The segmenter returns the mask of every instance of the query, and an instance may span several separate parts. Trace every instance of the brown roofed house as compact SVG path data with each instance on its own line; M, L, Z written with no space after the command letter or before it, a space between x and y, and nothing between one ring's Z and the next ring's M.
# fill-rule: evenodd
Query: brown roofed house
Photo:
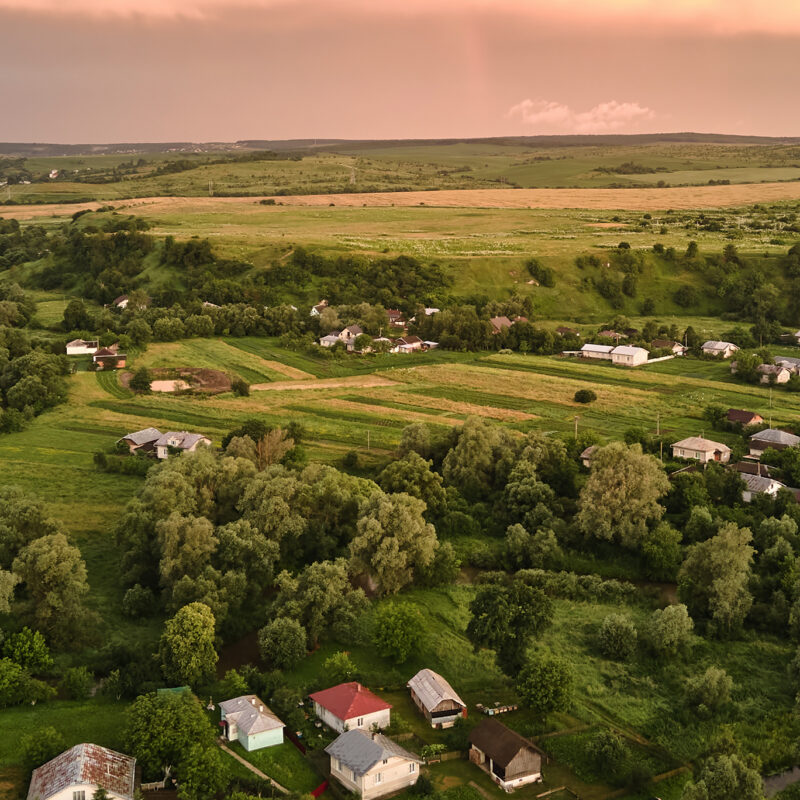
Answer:
M735 409L729 409L726 416L727 422L738 423L745 427L749 425L759 424L764 421L762 416L756 413L745 410Z
M542 753L534 744L506 726L493 719L485 719L470 732L469 739L471 746L469 753L470 761L486 771L493 781L506 791L510 791L520 786L542 780Z
M490 319L489 321L492 327L492 334L497 334L504 330L509 329L513 324L511 320L506 316L498 316Z
M680 356L685 355L689 348L676 341L663 339L654 339L651 343L651 349L666 349L671 350L673 354Z

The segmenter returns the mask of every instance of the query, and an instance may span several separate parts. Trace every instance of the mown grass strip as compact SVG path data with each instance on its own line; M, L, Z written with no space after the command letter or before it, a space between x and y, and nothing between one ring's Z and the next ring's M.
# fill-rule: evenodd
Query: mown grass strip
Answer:
M349 402L357 403L369 406L382 407L403 411L411 411L427 415L455 417L464 416L445 410L432 408L425 406L421 406L409 403L355 395L348 395L340 398Z
M101 371L95 373L97 381L103 390L114 397L120 399L128 399L134 396L133 392L120 384L118 373L114 371Z

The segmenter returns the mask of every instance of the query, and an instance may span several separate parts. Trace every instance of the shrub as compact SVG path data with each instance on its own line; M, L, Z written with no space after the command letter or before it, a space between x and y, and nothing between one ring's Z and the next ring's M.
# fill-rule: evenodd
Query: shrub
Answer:
M147 368L142 367L135 372L131 378L129 384L129 388L135 391L145 393L150 392L152 379L150 372Z
M686 686L686 699L690 706L694 707L701 716L710 716L716 711L729 702L733 683L732 679L725 670L711 666L703 674L688 678Z
M62 694L67 698L73 700L80 700L85 699L89 696L94 680L93 676L85 666L67 669L62 678L59 684L59 688Z
M628 766L631 756L630 750L621 737L613 731L603 729L596 732L589 741L587 745L587 752L593 763L598 775L606 774L614 782L620 782L628 771Z
M602 622L599 633L600 650L609 658L620 660L628 660L636 650L638 634L634 624L627 615L613 614L606 617Z
M598 398L595 392L589 389L581 389L575 392L574 401L579 403L586 404L593 402Z
M139 584L135 584L125 592L122 603L122 610L124 615L133 618L150 616L154 613L157 607L157 600L152 590Z
M61 733L50 725L37 731L23 736L20 742L21 762L26 775L30 775L32 771L61 753L66 749L66 743Z
M417 608L409 603L399 602L382 605L377 611L375 615L372 639L375 646L380 655L398 664L404 663L420 642L420 633L423 622L421 614Z
M337 684L351 681L355 679L357 674L357 668L347 653L340 651L331 655L324 663L324 671L332 683Z
M245 381L241 379L237 379L232 382L232 390L235 396L241 396L245 397L250 395L250 385Z

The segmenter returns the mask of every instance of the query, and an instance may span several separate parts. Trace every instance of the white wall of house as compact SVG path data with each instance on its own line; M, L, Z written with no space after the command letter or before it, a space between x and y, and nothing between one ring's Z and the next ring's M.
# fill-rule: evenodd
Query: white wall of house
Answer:
M361 717L356 717L346 720L341 720L315 701L314 706L315 714L329 727L341 733L345 730L350 730L358 728L364 730L371 730L374 726L381 729L387 727L390 723L390 719L391 709L386 709L368 714Z
M98 349L97 345L88 346L84 345L74 345L66 347L66 355L78 355L93 354Z
M400 757L392 757L385 762L377 764L363 775L357 776L346 766L331 756L331 774L349 790L357 792L364 800L368 800L401 790L416 783L419 776L419 766L416 762Z
M49 800L91 800L92 795L98 788L97 784L85 783L71 785L50 796ZM108 796L114 800L121 800L120 795L108 790ZM83 798L79 793L83 791Z
M491 779L505 790L509 791L520 786L536 782L541 781L542 777L541 772L535 772L524 775L508 781L502 779L492 771L494 761L473 744L471 750L478 754L479 759L476 763L489 774Z
M702 451L677 447L673 447L673 457L697 460L704 464L715 460L713 451ZM730 456L730 452L722 451L720 455L720 462L724 463L728 461Z

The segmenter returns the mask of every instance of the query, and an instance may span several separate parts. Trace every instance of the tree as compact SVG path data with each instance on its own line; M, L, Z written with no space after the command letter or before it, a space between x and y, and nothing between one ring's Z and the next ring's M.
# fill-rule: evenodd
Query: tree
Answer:
M33 679L28 672L19 665L7 658L1 658L0 663L0 708L29 702L34 703L40 700L47 700L56 694L54 689L42 681Z
M83 600L89 589L85 564L77 547L71 545L62 533L39 537L25 547L14 560L13 571L20 577L33 604L33 617L38 627L47 631L52 641L59 645L73 644L84 636L84 624L88 613L83 604Z
M159 651L160 663L167 679L181 685L185 684L195 687L213 679L215 667L218 659L214 646L215 618L208 605L197 602L193 602L180 609L173 618L167 621L160 640Z
M73 299L68 304L65 309L63 317L63 326L65 331L73 331L89 329L92 327L92 320L82 300L78 299Z
M681 795L681 800L732 800L763 800L763 782L759 771L748 765L737 755L720 754L710 757L703 765L695 782L690 782L686 784Z
M347 653L341 651L337 651L325 660L323 667L325 674L333 684L337 684L351 681L357 678L358 671L356 666Z
M155 529L161 555L159 566L161 584L170 592L179 579L185 576L197 579L210 562L211 556L217 546L217 541L212 523L204 517L183 516L178 512L174 512L166 518L156 523Z
M36 538L62 532L58 523L48 515L43 503L37 498L26 494L19 488L11 486L0 487L0 568L7 569L11 567L14 559L23 548Z
M729 702L731 691L733 687L733 681L726 671L720 668L711 666L703 673L687 679L686 684L686 702L691 706L702 716L709 716Z
M163 776L163 769L168 766L175 767L179 776L182 763L191 757L191 751L196 744L209 749L214 748L214 734L199 700L188 692L161 694L151 693L138 696L126 713L126 727L124 737L126 748L137 760L147 778L156 780Z
M260 630L258 634L259 650L264 661L280 669L288 669L299 663L306 654L307 631L297 620L288 618L279 618L273 620Z
M638 634L633 621L626 615L612 614L605 617L600 627L599 634L600 649L607 657L623 661L629 659L636 650Z
M623 546L633 549L639 548L650 523L658 521L664 513L664 507L657 502L670 490L669 481L658 461L651 456L643 454L640 445L627 446L620 442L613 442L594 451L590 476L580 494L577 523L586 534L610 541L619 541Z
M133 375L130 379L129 386L132 390L143 393L149 393L151 390L152 376L149 370L145 367L140 367Z
M681 545L682 535L677 529L662 521L654 528L646 532L641 542L641 553L647 575L651 580L673 581L680 565L682 556Z
M47 726L25 735L20 740L21 763L27 777L35 769L66 750L66 743L63 735L52 726Z
M710 631L721 636L731 635L740 629L752 604L752 596L748 588L754 549L749 545L752 538L750 530L730 522L721 526L717 534L709 539L690 546L678 577L678 593L693 618L706 620Z
M554 656L536 654L528 660L517 678L516 687L523 703L543 718L555 711L564 711L570 706L573 684L573 674L569 665L564 659Z
M53 663L45 638L39 631L34 631L27 627L23 627L19 632L8 635L3 645L3 655L21 666L32 674L40 674L50 669Z
M230 768L228 760L216 746L199 743L194 743L183 755L178 770L178 800L206 800L217 796L228 783L230 775Z
M598 397L594 391L587 389L581 389L576 391L573 400L578 403L587 404L594 402Z
M517 523L508 527L505 539L506 553L515 568L552 568L560 563L563 557L563 552L553 531L546 528L541 528L531 535L521 524Z
M421 640L421 632L424 621L417 607L409 603L403 602L382 604L377 610L373 622L372 640L378 653L397 664L403 664L418 646Z
M655 610L651 616L645 628L643 635L650 647L662 656L674 656L689 644L694 624L685 605L679 604Z
M485 647L495 650L500 667L508 675L515 675L524 662L530 637L544 630L552 623L553 613L552 601L540 589L532 587L516 579L509 585L494 583L481 587L469 607L471 617L467 626L467 636L476 648Z
M587 745L587 753L593 762L598 774L607 775L613 783L619 782L624 776L630 760L631 754L629 748L619 734L607 729L600 729L593 734Z
M84 666L68 668L64 674L59 684L59 688L61 692L67 699L76 700L82 700L88 697L94 681L94 677L90 671Z
M359 516L356 535L350 544L351 562L354 568L370 575L380 594L393 594L412 581L417 567L430 565L435 555L437 540L434 526L424 520L425 502L406 494L379 494L367 499Z
M0 569L0 614L6 613L10 612L13 599L16 587L19 582L19 578L11 572Z
M442 484L442 477L437 473L432 471L432 461L427 461L411 450L403 458L389 463L383 470L378 479L378 483L386 493L405 493L425 502L428 512L435 517L440 515L444 512L446 505L446 494Z
M146 346L152 339L152 329L148 323L143 319L139 318L135 318L128 323L125 330L131 341L135 347L142 348Z

